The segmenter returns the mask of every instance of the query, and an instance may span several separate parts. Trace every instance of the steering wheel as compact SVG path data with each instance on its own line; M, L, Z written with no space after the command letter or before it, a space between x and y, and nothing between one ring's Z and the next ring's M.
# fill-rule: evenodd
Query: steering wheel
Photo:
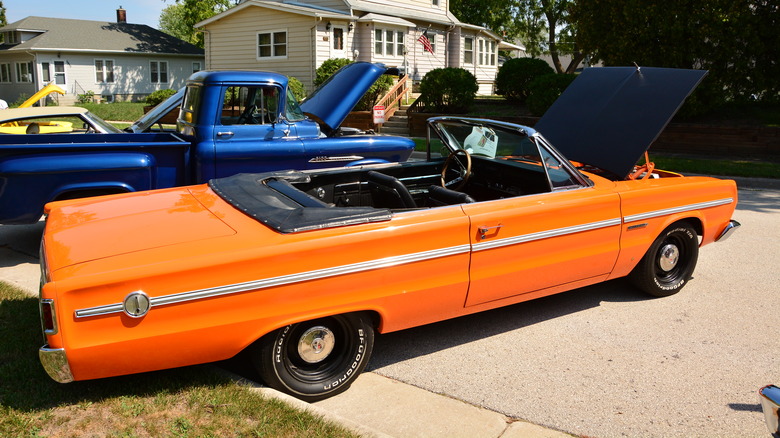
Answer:
M463 187L472 175L472 161L469 152L464 149L457 149L449 154L445 161L441 175L441 181L442 187L454 190L458 190ZM451 171L457 175L448 182L447 176L448 171ZM464 165L459 158L456 157L459 155L464 155L466 159L466 164ZM453 161L458 165L459 169L449 169Z
M253 115L257 110L256 105L248 105L240 116L237 120L236 124L255 124L256 122Z

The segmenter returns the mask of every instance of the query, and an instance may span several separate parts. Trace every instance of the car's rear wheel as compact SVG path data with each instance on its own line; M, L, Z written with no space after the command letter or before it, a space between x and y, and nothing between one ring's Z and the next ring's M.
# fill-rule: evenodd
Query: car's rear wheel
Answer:
M656 239L642 259L629 276L633 284L648 294L658 297L670 296L681 290L691 277L697 263L699 243L696 231L688 223L680 222L670 226Z
M253 350L252 359L255 366L264 382L271 387L309 402L320 400L337 394L346 390L367 365L373 348L374 332L369 320L365 315L356 313L329 317L288 325L264 337Z

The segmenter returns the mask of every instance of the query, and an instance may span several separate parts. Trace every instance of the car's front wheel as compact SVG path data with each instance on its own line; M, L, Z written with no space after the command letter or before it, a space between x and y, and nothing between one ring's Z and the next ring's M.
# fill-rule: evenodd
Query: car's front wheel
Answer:
M649 294L658 297L670 296L681 290L691 277L697 263L699 243L697 233L691 226L684 222L680 222L670 226L656 239L642 259L628 277L635 286Z
M333 396L346 390L367 365L373 348L374 332L369 320L365 315L356 313L329 317L288 325L264 337L253 350L252 355L253 364L266 384L271 387L294 396L305 401L312 402Z

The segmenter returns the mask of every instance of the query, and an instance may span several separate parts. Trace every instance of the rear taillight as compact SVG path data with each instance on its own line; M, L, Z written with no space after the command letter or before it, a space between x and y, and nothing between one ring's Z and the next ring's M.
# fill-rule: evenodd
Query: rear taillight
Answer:
M40 312L43 331L45 335L52 335L56 334L58 330L55 313L53 300L49 299L42 299L40 302Z

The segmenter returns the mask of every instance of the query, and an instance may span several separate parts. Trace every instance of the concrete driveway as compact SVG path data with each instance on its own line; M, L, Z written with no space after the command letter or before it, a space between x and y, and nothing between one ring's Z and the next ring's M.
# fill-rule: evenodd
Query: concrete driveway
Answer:
M693 280L678 294L667 298L649 298L624 281L614 281L489 312L378 337L369 369L379 374L540 425L578 435L597 437L763 437L768 436L756 394L761 385L780 382L780 190L742 190L735 218L743 225L729 240L702 247Z
M651 299L633 289L627 282L615 281L489 312L378 337L369 371L520 419L577 435L597 437L642 436L675 437L768 437L756 396L758 388L769 383L780 383L780 307L777 302L780 291L780 189L741 189L739 205L734 218L744 225L730 240L703 247L693 281L673 297ZM42 227L41 223L28 226L0 226L0 279L34 291L38 282L37 250Z

